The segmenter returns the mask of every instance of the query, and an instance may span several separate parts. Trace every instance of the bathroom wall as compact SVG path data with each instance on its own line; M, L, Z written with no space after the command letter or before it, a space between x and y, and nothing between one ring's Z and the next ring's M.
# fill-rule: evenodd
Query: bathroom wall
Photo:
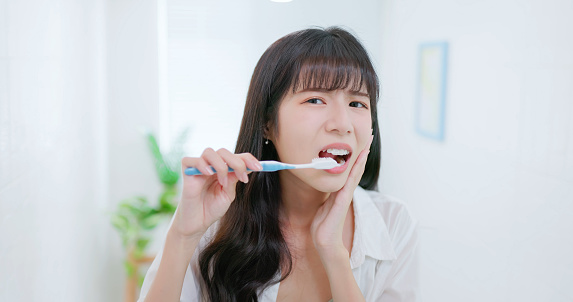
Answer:
M107 138L106 73L105 2L45 1L36 0L20 1L0 0L0 256L0 301L117 301L116 297L121 294L121 285L113 292L114 284L123 281L119 242L109 224L106 212L109 208Z
M422 293L425 301L572 301L573 267L571 234L573 230L573 87L573 39L570 30L573 26L573 3L569 1L457 1L449 0L421 1L415 0L397 1L387 0L382 7L382 63L380 69L382 92L380 116L383 138L382 191L403 199L418 218L421 226L421 259ZM415 130L415 110L418 74L419 43L448 40L450 49L445 118L445 140L435 141L419 136Z

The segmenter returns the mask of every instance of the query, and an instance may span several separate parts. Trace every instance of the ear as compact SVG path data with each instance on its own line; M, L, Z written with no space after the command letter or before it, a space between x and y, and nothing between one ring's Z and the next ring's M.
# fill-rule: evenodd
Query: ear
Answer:
M274 137L271 129L272 129L271 123L269 122L265 125L264 130L264 138L266 139L273 140Z

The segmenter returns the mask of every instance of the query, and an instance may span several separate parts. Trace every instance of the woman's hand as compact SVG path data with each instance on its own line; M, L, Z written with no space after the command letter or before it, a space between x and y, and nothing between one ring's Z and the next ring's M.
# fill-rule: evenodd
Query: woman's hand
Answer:
M353 194L360 181L364 171L372 140L372 136L369 142L359 155L349 174L348 178L344 186L338 191L330 194L326 201L318 210L311 225L311 234L315 247L323 260L333 258L329 256L338 256L342 252L346 252L342 238L343 228L346 216L353 197Z
M183 172L183 192L170 230L181 238L199 239L208 228L225 214L235 197L235 188L238 181L249 182L247 168L258 172L263 169L256 158L249 153L234 154L225 149L214 150L208 147L199 158L186 157L182 159L182 169L184 170L189 167L194 167L200 170L204 175L187 176ZM218 172L214 174L208 167L212 167ZM228 172L229 166L235 172Z

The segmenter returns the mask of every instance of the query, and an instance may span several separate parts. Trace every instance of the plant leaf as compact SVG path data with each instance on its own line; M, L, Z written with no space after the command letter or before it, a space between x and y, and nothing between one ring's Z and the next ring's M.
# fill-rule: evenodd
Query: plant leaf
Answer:
M137 240L136 246L138 250L143 251L144 251L150 242L150 238L141 238Z
M176 186L169 186L171 187L166 186L160 198L159 207L160 205L159 212L169 214L173 214L177 208L177 204L175 200L177 196Z
M168 164L165 159L158 145L154 135L151 133L147 134L148 144L154 159L155 167L159 178L162 183L167 184L176 184L179 178L179 173L174 171Z
M111 216L111 221L113 226L121 233L125 232L125 231L128 227L129 222L127 218L123 215L119 213L115 213L115 214Z
M124 267L126 271L128 277L131 277L135 271L135 267L127 260L125 260L124 263Z
M141 225L142 229L146 230L150 230L156 227L159 223L162 217L158 214L153 214L142 220L141 221Z
M138 282L138 286L141 288L143 284L145 276L143 275L139 275Z

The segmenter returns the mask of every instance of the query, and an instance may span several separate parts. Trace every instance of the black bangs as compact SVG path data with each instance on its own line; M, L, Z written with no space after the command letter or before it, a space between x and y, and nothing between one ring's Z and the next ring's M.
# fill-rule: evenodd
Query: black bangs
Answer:
M294 80L293 86L293 93L306 89L318 89L331 91L339 89L349 89L357 92L361 90L363 86L363 76L358 66L346 65L342 65L334 60L326 60L329 58L320 58L316 60L309 60L304 63L298 75Z
M378 81L373 67L365 50L357 43L352 43L351 39L342 36L348 33L344 32L337 32L335 28L331 33L332 34L314 38L322 39L321 43L308 43L315 45L306 49L295 60L293 74L298 75L294 77L291 87L294 93L301 90L310 89L318 89L330 91L340 89L347 89L357 92L365 88L370 96L371 101L376 102L378 95Z

